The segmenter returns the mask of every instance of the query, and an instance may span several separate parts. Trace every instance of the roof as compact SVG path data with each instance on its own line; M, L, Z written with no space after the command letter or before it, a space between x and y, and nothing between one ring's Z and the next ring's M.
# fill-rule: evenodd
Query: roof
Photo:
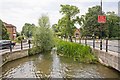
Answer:
M5 26L10 28L13 27L11 28L15 27L16 28L14 25L6 23L7 22L3 22Z
M80 29L76 29L75 32L78 31L80 32Z

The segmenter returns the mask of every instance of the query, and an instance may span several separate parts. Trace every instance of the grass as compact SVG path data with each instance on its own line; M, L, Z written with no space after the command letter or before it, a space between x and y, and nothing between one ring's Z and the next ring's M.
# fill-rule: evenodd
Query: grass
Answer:
M97 60L94 55L93 56L92 49L91 50L90 46L85 46L81 44L76 43L68 42L61 40L57 39L56 41L57 43L56 47L57 45L58 54L60 55L64 55L62 56L73 58L74 61L77 61L87 63L93 63L97 62Z

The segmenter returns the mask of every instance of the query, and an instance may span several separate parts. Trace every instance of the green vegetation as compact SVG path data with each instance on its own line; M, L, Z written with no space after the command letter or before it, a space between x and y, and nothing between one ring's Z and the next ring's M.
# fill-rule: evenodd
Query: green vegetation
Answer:
M107 15L107 19L108 31L108 37L111 39L120 39L120 17L115 14L115 12L107 12L106 17Z
M61 5L61 8L60 13L62 13L63 17L60 19L59 19L58 23L53 25L52 28L57 36L59 36L67 38L69 37L70 41L72 41L72 37L75 30L75 24L79 24L81 26L80 30L81 34L81 37L85 37L88 36L92 37L93 33L96 36L104 38L108 37L110 39L120 39L120 17L116 14L114 13L116 12L107 12L106 14L103 10L102 14L105 15L107 19L106 22L107 23L102 24L98 23L98 15L100 15L101 13L101 7L97 5L98 6L94 6L88 9L88 12L84 15L79 16L79 15L75 16L77 15L75 14L79 14L79 10L78 7L71 5Z
M101 25L99 25L101 24L97 22L98 18L98 15L100 15L100 11L101 7L99 6L93 6L93 7L88 9L88 12L84 15L81 16L81 19L80 19L83 24L82 25L82 35L85 36L93 36L91 35L95 34L95 36L99 36L99 38L102 36L102 38L106 38L107 37L111 38L120 37L120 27L119 29L120 25L118 25L119 21L120 21L120 17L116 14L114 13L116 12L108 12L106 13L104 12L101 14L106 15L107 20L105 21L107 22ZM102 34L101 33L102 31Z
M33 47L30 53L30 55L37 53L44 52L51 50L54 45L54 39L52 30L50 28L49 17L45 15L42 15L39 20L39 25L34 32L33 37Z
M23 40L24 40L24 36L18 36L14 41L14 42L19 43Z
M70 57L74 59L76 61L88 63L95 63L97 60L93 54L92 55L92 51L90 47L89 46L85 46L81 44L69 42L64 41L60 40L57 40L57 46L58 54L61 55L68 57Z
M33 32L35 29L35 25L34 24L26 23L25 23L22 29L22 30L21 34L24 35L28 38L33 36Z
M9 35L6 28L5 27L1 19L0 22L0 39L7 40L9 39Z
M74 31L75 28L74 23L75 25L74 19L77 17L75 17L79 12L79 11L78 7L70 5L61 5L61 8L60 13L64 16L60 19L59 20L57 25L55 25L57 24L53 25L53 30L59 35L64 36L65 35L66 37L70 37L69 38L72 43L72 38Z

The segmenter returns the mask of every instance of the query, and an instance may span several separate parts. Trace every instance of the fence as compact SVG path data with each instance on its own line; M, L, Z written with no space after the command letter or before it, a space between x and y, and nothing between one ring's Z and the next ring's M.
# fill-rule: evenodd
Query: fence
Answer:
M0 52L4 53L9 52L17 51L17 50L30 49L32 46L31 41L29 40L26 42L23 41L25 40L22 41L14 46L13 47L11 40L9 44L5 44L10 48L6 49L1 49Z
M100 48L98 49L103 50L103 48L106 52L111 51L115 52L120 53L120 40L109 40L108 38L104 39L99 40L101 39L94 39L96 38L90 39L88 40L87 38L83 39L81 39L79 40L74 38L73 41L73 42L82 43L82 44L91 46L93 48Z

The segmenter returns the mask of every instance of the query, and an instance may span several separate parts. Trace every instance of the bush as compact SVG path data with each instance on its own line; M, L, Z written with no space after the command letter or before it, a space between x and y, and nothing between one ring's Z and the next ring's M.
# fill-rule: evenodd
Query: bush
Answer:
M61 40L57 40L58 44L57 42L57 47L58 53L59 55L63 55L67 57L71 57L76 61L88 63L93 63L97 61L97 60L93 54L92 53L92 49L88 46L83 46L85 45L75 43L63 41Z
M22 41L20 40L24 40L24 36L18 36L15 40L15 42L20 43Z

